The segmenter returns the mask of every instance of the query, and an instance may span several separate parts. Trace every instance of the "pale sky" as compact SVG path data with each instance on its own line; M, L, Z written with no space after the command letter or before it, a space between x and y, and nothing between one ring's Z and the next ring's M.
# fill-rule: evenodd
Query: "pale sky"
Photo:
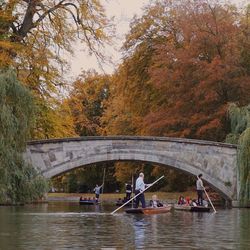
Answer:
M105 48L107 55L112 56L114 65L108 65L106 64L102 66L106 73L112 73L115 68L115 64L117 65L120 61L121 57L121 53L119 50L122 45L124 41L125 36L129 31L129 25L131 20L134 15L140 16L142 13L142 7L150 3L150 0L100 0L106 9L107 16L115 18L114 22L116 26L117 39L114 39L114 45ZM97 59L93 56L90 56L85 52L81 50L81 45L76 43L75 48L75 56L70 59L71 63L71 68L70 75L74 78L80 74L82 70L94 69L98 72L103 73L102 69L98 65ZM231 2L242 5L243 3L244 5L250 0L232 0Z
M129 30L129 25L130 21L134 15L142 15L142 7L150 2L150 0L101 0L101 2L104 6L108 17L113 17L115 18L114 22L116 26L116 31L117 39L113 39L115 44L113 46L109 46L105 48L107 55L112 55L113 60L112 60L114 64L118 64L121 57L121 53L119 51L120 47L121 47L125 37L125 35ZM75 47L75 56L71 60L71 76L75 77L80 74L82 70L87 70L92 68L99 72L103 72L98 65L97 59L93 56L89 56L86 52L82 51L81 45L77 44ZM114 65L106 65L102 65L102 66L106 73L112 73L114 69Z

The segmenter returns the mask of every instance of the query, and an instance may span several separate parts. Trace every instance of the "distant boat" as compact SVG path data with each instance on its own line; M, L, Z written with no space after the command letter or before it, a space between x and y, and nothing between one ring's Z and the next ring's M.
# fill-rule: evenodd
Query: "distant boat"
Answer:
M141 214L151 215L152 214L159 214L166 213L170 211L172 207L171 205L166 205L168 206L153 208L154 207L140 208L134 208L126 209L125 211L126 213Z
M174 207L174 209L179 210L185 211L198 212L210 212L210 208L209 207L199 206L193 206L181 205L175 204Z
M80 200L79 203L81 205L97 205L101 202L96 202L95 200Z

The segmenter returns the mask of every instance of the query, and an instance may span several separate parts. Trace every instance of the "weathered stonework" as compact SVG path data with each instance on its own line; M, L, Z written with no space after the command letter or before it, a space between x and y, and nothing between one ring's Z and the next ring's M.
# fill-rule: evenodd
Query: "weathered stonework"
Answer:
M28 143L27 150L25 156L26 160L39 170L45 177L49 178L82 166L100 162L129 160L134 161L140 161L154 163L181 170L194 175L203 174L203 178L209 183L228 200L237 200L237 148L235 145L204 141L185 139L158 137L145 137L114 136L110 137L89 137L73 138L33 141Z

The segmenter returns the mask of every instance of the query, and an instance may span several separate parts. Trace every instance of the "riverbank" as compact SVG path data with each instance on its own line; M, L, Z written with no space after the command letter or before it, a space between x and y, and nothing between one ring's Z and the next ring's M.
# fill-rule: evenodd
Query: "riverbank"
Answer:
M32 205L33 204L38 204L52 202L78 202L80 198L80 197L85 198L90 198L92 199L96 196L92 193L48 193L44 199L35 202L31 202ZM184 197L189 197L190 199L194 199L198 198L196 192L192 191L187 191L185 192L146 192L145 195L146 200L150 200L152 197L152 195L157 195L158 199L166 203L172 204L176 203L180 195ZM125 195L124 193L105 193L100 195L100 201L104 204L114 204L119 198L123 199ZM209 194L209 195L211 199L214 204L219 206L224 205L224 203L222 199L215 193L211 193L213 194ZM5 204L0 204L0 206L16 206L25 205L24 203L12 204L7 203ZM26 203L26 204L30 204L31 203Z
M156 194L158 197L158 199L164 202L171 203L176 203L180 195L187 197L196 199L197 194L195 193L197 192L189 191L188 191L180 193L181 192L146 192L145 195L146 200L150 200L152 196L152 195ZM93 198L95 194L91 193L49 193L46 200L49 202L52 201L79 201L80 197L87 198ZM125 195L124 193L105 193L100 195L100 199L102 203L108 204L112 204L118 200L119 198L123 199ZM218 199L214 199L211 197L213 201L219 202L219 200Z

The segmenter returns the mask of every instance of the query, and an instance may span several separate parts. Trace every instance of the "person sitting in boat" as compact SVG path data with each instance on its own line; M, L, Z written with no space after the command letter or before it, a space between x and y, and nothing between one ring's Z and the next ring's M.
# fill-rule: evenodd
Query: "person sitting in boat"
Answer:
M118 198L117 203L122 204L124 201L120 198Z
M186 197L185 201L186 199L186 201L185 205L189 206L191 202L191 201L190 197Z
M195 199L194 198L191 202L190 206L191 204L191 206L195 206L196 208L197 204Z
M178 205L184 205L186 202L183 196L179 196L178 203Z
M122 202L124 203L128 201L127 198L128 197L123 197Z
M133 186L129 183L125 183L126 195L126 200L129 200L131 197L132 192L132 188Z
M156 208L159 207L163 207L163 204L158 200L157 195L153 195L152 198L152 200L150 200L150 205L149 203L150 207Z
M205 200L203 200L203 205L204 207L208 207L208 202Z
M81 202L83 199L81 195L80 200Z

